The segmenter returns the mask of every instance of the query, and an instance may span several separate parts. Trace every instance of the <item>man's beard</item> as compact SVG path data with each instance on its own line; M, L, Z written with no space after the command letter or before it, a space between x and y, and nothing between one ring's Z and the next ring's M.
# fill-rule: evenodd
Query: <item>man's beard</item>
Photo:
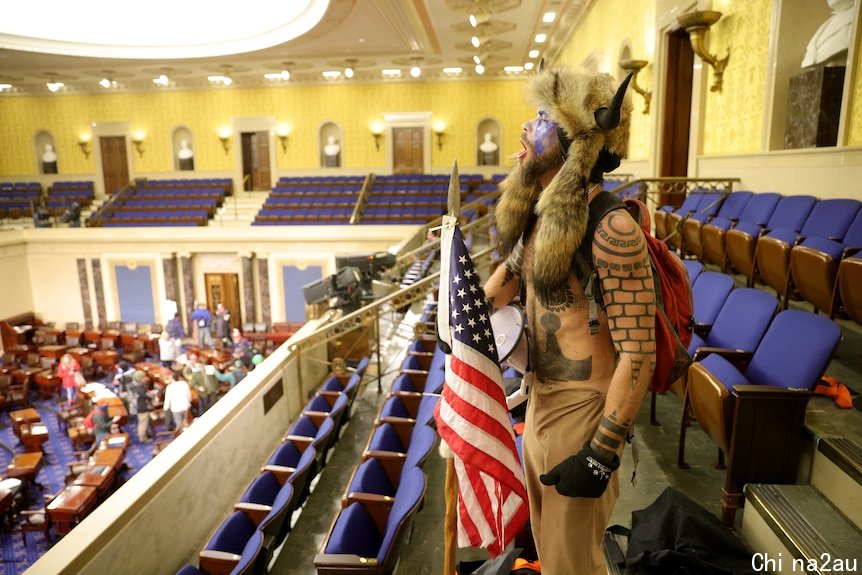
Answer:
M561 166L563 162L560 144L556 142L545 150L540 154L535 154L535 148L533 147L534 156L523 165L517 164L514 170L523 186L531 188L540 185L540 179L543 175L552 170Z

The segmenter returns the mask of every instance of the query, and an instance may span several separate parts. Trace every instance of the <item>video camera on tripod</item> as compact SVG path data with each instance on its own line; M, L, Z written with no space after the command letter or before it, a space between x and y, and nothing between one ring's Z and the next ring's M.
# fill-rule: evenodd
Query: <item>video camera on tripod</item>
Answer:
M361 284L362 278L360 270L356 267L347 266L340 269L336 273L305 285L302 288L304 297L307 304L312 305L330 301L336 299L335 303L330 308L340 308L346 313L354 311L360 307L362 292Z

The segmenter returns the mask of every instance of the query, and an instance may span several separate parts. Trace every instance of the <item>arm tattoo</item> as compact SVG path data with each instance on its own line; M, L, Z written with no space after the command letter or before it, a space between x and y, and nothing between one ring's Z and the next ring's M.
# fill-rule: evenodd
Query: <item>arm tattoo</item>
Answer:
M591 442L591 447L596 454L606 461L611 461L618 452L623 440L627 437L631 423L629 420L619 423L617 421L616 411L608 416L603 416L600 420L599 426ZM617 438L613 437L610 434L618 436Z
M622 215L612 215L598 225L594 242L595 263L601 281L610 332L618 353L629 355L632 366L632 388L636 387L641 371L653 369L651 358L655 351L655 334L654 325L655 303L654 284L649 255L639 230L627 222Z
M505 268L505 273L501 285L501 287L506 285L517 276L520 276L524 253L524 247L522 241L519 241L516 245L504 264Z

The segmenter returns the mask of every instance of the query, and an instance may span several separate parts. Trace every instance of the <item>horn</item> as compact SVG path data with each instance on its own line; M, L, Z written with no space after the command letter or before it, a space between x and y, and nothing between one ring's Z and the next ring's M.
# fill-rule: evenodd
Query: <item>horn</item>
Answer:
M544 71L545 63L545 59L543 58L541 58L538 67L538 73L540 74Z
M596 110L594 114L595 121L601 130L608 131L618 126L620 122L620 112L624 95L633 74L629 73L618 88L611 101L608 107L602 107Z

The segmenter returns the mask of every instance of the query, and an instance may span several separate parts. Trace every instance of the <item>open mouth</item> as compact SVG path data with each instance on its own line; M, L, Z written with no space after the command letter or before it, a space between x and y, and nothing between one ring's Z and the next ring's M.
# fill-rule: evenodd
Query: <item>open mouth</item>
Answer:
M517 153L516 158L520 159L526 156L527 154L527 147L526 143L523 138L519 138L519 140L522 146L522 150Z

